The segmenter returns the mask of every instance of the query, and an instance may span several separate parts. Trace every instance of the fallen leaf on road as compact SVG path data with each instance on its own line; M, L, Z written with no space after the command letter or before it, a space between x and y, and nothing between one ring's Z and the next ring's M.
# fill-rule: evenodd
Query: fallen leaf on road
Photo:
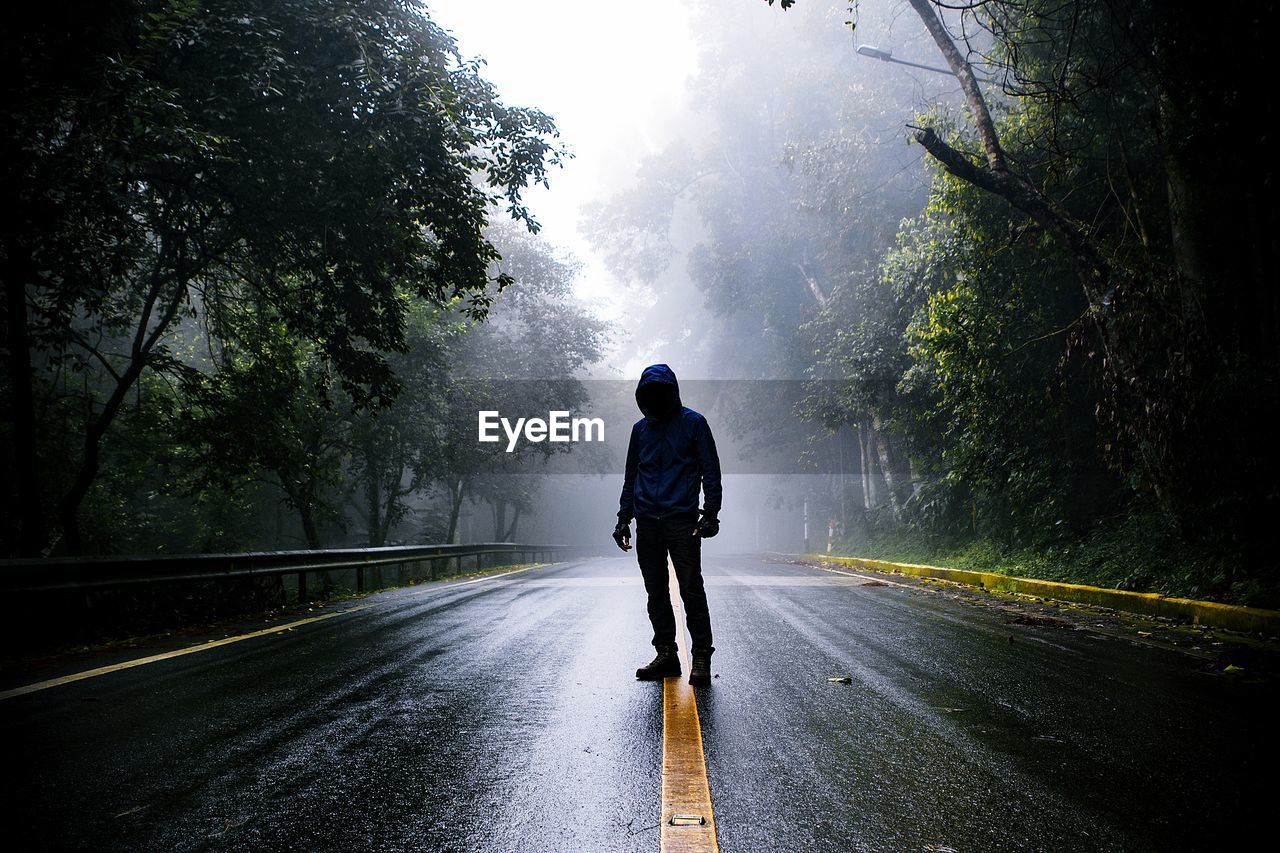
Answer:
M215 832L210 833L209 837L214 838L220 837L224 835L229 831L244 826L248 821L248 816L238 821L226 820L222 829Z
M1239 666L1232 664L1230 664L1225 667L1223 671L1228 673L1235 672L1240 672L1244 671L1244 667Z
M830 677L827 679L828 683L852 684L852 678L849 676L843 676L841 677Z

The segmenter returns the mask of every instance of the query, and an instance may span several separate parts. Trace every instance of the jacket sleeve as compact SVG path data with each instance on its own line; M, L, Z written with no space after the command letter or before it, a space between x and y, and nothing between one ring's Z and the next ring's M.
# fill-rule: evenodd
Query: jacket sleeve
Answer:
M721 509L722 499L721 472L716 446L708 423L705 418L700 420L696 434L696 449L702 477L702 489L704 498L703 513L706 517L717 518Z
M628 524L634 516L634 485L637 472L638 460L637 436L638 430L638 425L633 427L630 438L625 468L624 482L620 498L620 506L617 514L620 521Z

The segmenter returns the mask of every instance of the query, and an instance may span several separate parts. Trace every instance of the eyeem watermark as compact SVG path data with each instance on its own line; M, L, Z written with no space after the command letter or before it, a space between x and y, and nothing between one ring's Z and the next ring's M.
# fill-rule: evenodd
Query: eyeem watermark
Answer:
M502 440L499 429L505 433L507 440L506 453L513 453L521 436L528 442L537 443L545 440L556 443L604 441L604 420L600 418L570 418L569 411L549 411L547 419L537 418L519 418L513 423L495 410L483 410L478 412L478 441L485 443L496 443Z

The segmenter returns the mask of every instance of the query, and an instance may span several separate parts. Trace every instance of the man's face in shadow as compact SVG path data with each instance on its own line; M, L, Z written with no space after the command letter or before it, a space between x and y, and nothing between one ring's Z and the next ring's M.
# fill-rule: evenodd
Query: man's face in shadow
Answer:
M673 385L663 382L651 382L638 389L636 393L637 403L642 413L647 417L660 420L668 418L675 414L679 407L679 399L677 390Z

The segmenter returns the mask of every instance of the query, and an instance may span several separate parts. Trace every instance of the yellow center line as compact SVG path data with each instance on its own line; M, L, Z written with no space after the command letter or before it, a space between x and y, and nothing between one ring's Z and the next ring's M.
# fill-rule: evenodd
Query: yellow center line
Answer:
M397 596L390 598L374 601L244 634L210 641L166 652L130 660L26 685L0 692L1 701L90 678L148 664L209 650L242 641L285 632L301 626L364 610L381 603L397 601L407 596ZM530 566L521 569L450 584L449 588L469 585L485 581L495 580L528 571L536 566ZM445 587L425 587L420 591L410 592L410 596L438 590Z
M684 610L674 569L669 563L669 584L672 594L677 630L677 639L682 675L664 679L664 723L660 838L660 853L719 852L695 694L687 679L691 662Z

